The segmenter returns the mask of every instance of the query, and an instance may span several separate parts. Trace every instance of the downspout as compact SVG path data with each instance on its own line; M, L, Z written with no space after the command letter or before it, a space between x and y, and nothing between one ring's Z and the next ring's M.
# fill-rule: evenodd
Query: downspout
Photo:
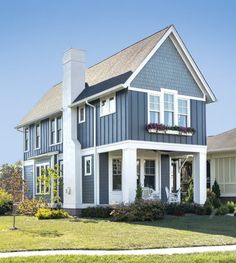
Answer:
M97 183L97 162L96 158L97 154L96 139L96 106L95 106L91 104L86 100L85 102L86 104L87 105L93 108L94 112L93 120L94 122L94 185L96 186L95 188L96 190L94 194L94 203L96 204L98 203L97 196L98 189L97 188L98 184Z

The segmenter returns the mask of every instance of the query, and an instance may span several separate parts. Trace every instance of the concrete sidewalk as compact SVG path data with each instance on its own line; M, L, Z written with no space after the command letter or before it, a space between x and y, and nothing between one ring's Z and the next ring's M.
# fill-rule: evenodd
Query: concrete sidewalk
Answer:
M88 255L92 256L95 255L99 256L114 255L161 255L184 254L198 253L211 252L219 252L232 251L236 251L236 245L226 245L224 246L207 246L197 247L175 248L152 249L130 250L55 250L33 251L10 252L0 253L0 258L22 257L37 256L45 256L66 255Z

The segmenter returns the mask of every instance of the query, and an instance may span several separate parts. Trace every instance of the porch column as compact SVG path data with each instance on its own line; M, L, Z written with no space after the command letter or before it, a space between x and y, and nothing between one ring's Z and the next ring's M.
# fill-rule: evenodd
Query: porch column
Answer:
M194 187L194 202L200 204L204 204L206 200L206 194L207 190L206 185L206 152L200 152L195 154L194 153L193 164L193 177L194 183L193 181Z
M137 184L137 149L123 149L122 156L122 198L124 203L129 203L134 201L135 200Z

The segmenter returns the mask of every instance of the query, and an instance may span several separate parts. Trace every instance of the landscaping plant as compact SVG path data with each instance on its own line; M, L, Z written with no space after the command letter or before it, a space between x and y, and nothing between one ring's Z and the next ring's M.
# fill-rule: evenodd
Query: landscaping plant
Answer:
M230 213L234 213L236 206L236 204L232 201L228 201L226 205L227 205L229 212Z
M219 185L215 179L213 186L212 187L212 192L214 192L216 196L216 198L220 198L221 194Z
M57 219L66 218L70 217L69 214L62 209L56 209L44 208L40 208L35 215L38 219Z
M139 184L141 183L137 184L136 195L135 200L138 201L142 199L142 195L143 191L141 185Z
M38 209L43 208L48 208L48 205L44 200L40 199L39 200L35 199L26 199L19 205L17 210L19 214L24 215L31 216L35 216L36 212L37 214Z
M193 184L193 180L192 176L189 180L188 185L187 196L186 194L185 202L189 203L193 203L193 194L194 188Z
M12 195L8 193L3 189L0 188L0 215L3 215L7 213L12 211L13 207L13 199Z
M110 215L114 208L113 208L109 206L104 207L100 206L98 207L90 207L83 209L82 209L81 213L81 217L90 218L108 218L112 215Z

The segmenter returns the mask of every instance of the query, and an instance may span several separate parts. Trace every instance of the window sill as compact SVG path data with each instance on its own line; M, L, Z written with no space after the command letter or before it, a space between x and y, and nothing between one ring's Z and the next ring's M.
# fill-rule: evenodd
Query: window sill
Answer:
M50 147L55 146L61 144L62 144L62 142L58 142L58 143L51 144L49 145Z
M152 129L148 129L148 132L151 133L161 134L174 135L187 136L191 136L194 134L191 132L187 132L187 133L179 131L169 130L160 130Z

